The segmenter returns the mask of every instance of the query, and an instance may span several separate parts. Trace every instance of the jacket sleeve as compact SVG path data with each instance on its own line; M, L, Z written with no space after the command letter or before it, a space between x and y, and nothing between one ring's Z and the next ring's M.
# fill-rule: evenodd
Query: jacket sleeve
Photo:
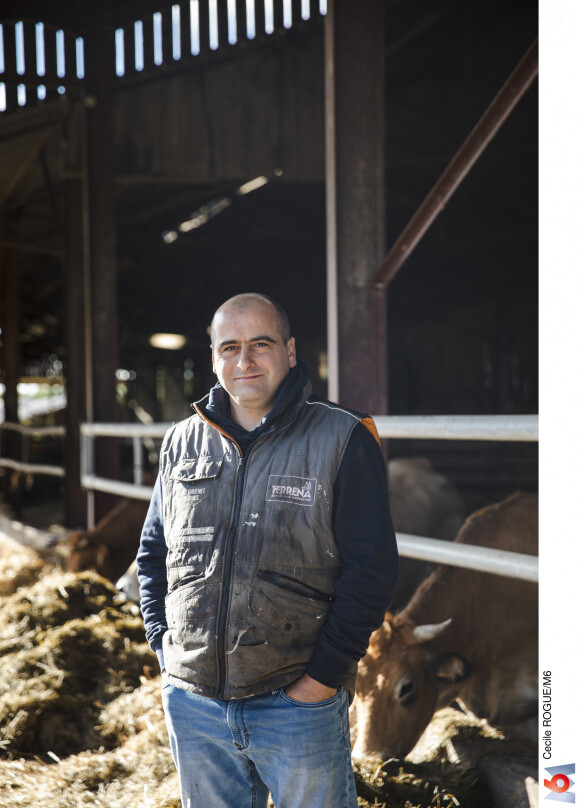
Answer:
M363 425L359 423L353 432L344 454L334 487L333 530L342 563L341 573L335 588L335 599L320 634L315 651L307 667L307 674L328 687L337 687L343 683L351 666L365 655L371 633L381 625L393 595L398 576L398 554L388 501L385 463L378 442Z
M144 621L147 640L152 650L157 654L161 670L164 666L162 646L162 638L167 629L165 610L165 599L167 592L166 558L167 552L164 530L162 493L160 478L158 476L143 528L137 558L137 566L140 589L140 606Z

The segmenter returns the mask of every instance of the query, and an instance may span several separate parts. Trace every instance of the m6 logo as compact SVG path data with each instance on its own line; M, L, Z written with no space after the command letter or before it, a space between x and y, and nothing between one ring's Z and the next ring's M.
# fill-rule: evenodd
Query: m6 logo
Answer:
M546 799L555 800L567 803L575 803L575 794L569 791L574 785L574 781L570 779L568 775L575 774L575 764L569 764L557 767L549 767L544 770L551 776L551 779L544 779L544 786L552 792L546 796Z

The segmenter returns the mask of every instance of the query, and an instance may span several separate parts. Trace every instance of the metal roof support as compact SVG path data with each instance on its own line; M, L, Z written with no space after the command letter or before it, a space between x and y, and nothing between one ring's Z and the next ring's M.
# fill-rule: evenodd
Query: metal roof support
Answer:
M385 205L385 144L384 3L370 0L354 3L347 0L330 0L325 25L325 78L326 180L327 207L328 397L354 409L383 413L387 412L386 369L386 304L384 290L372 286L370 280L384 253Z
M446 204L515 107L538 73L538 43L536 39L519 63L422 203L387 254L373 278L373 284L378 287L386 286L403 265Z

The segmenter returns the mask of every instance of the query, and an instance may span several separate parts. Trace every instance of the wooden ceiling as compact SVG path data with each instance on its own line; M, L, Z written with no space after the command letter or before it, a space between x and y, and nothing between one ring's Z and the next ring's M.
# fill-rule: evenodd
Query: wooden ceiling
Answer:
M160 360L146 345L152 331L188 332L196 363L204 363L207 349L205 330L214 307L227 295L249 289L261 290L285 300L313 363L325 342L324 62L322 20L318 19L186 66L181 72L147 72L135 83L114 77L113 115L121 366ZM385 36L386 67L387 243L395 239L536 35L536 3L518 0L474 4L458 0L385 0L388 21ZM389 290L389 318L393 329L430 318L444 320L450 308L521 298L534 310L537 282L537 91L535 87L525 97ZM73 91L56 100L4 114L0 122L0 245L17 251L20 289L22 372L42 364L43 355L64 352L63 234L66 229L63 186L71 172L70 152L79 136L73 115L79 98ZM86 31L89 3L45 0L3 0L1 18L41 20L80 36ZM158 11L159 4L145 0L109 3L111 31ZM169 244L162 237L209 204L228 199L221 213ZM263 174L270 182L249 195L238 194L241 184Z

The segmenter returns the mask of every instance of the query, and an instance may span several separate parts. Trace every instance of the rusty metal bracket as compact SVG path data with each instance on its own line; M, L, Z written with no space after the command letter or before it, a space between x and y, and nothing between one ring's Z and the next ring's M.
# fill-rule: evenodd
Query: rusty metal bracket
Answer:
M372 279L371 283L380 287L386 286L400 269L449 200L531 84L538 72L538 40L536 40L526 53L466 139L447 167L395 242Z

